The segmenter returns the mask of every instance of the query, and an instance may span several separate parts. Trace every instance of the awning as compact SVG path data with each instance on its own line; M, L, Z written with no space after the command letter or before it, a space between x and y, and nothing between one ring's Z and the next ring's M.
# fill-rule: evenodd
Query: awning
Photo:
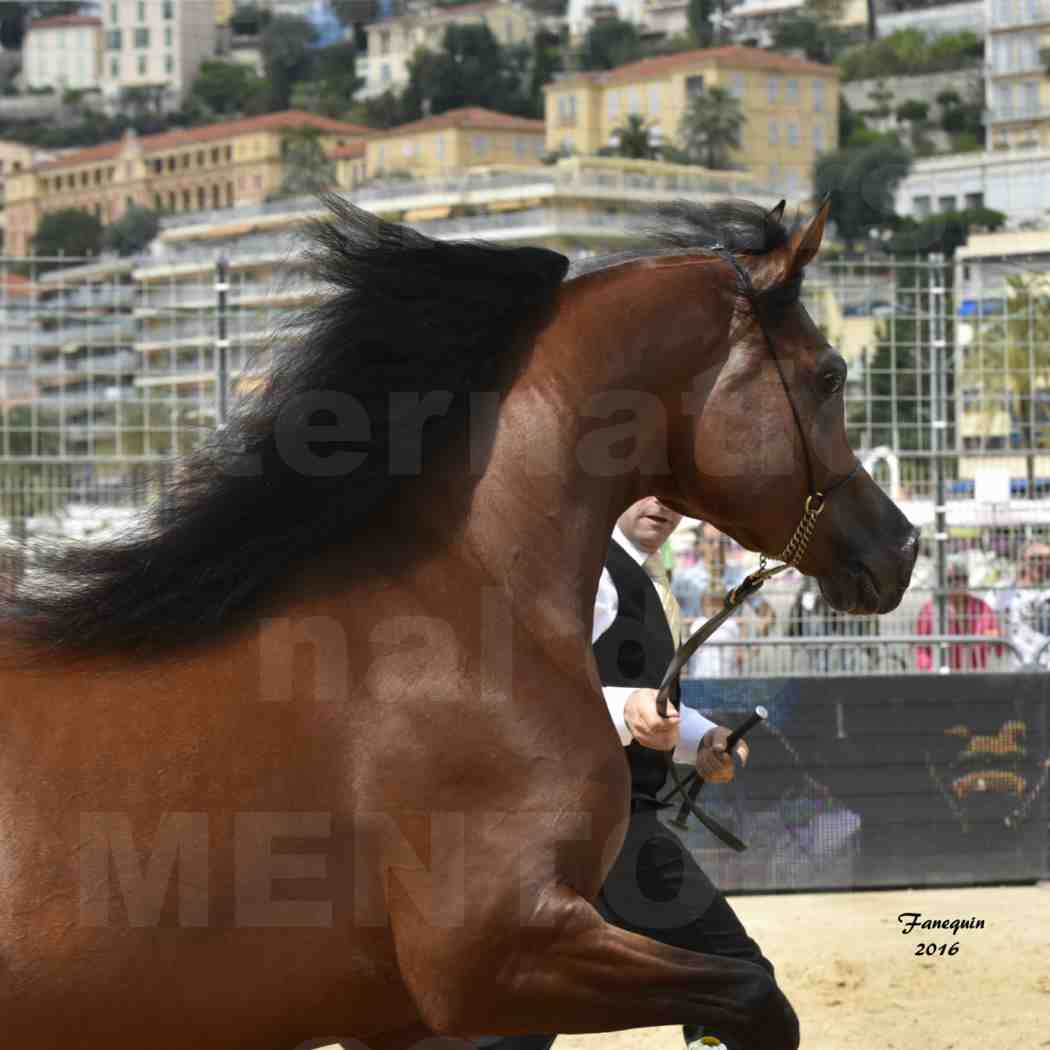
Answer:
M449 218L452 209L448 206L437 207L425 208L411 210L405 213L403 221L408 222L426 221Z

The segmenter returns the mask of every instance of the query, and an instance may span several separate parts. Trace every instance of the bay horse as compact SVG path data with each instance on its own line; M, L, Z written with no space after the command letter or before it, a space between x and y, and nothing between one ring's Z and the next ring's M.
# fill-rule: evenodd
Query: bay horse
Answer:
M332 291L277 341L264 382L242 399L229 424L182 464L170 489L127 536L43 555L0 611L0 1019L8 1045L53 1050L282 1050L349 1037L389 1050L432 1037L596 1031L699 1022L753 1050L794 1050L799 1038L795 1014L766 973L750 963L689 953L607 925L591 904L623 840L629 800L627 761L604 704L589 643L592 605L609 535L620 511L643 495L710 522L755 552L781 551L800 517L809 485L838 485L799 563L838 610L885 613L899 603L916 556L916 531L855 461L846 441L842 395L846 367L800 305L800 282L821 241L828 208L788 230L782 212L740 202L676 209L666 238L568 274L567 259L549 250L438 242L330 199L331 214L312 231L311 272Z

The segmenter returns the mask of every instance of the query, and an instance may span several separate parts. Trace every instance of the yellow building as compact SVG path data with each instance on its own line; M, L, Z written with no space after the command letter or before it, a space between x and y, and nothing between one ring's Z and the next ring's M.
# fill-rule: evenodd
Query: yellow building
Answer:
M477 107L466 107L399 126L369 137L366 150L366 172L369 178L396 171L421 176L439 175L476 166L505 165L535 165L541 163L546 135L544 122L496 112Z
M490 0L450 8L438 8L374 22L366 27L368 42L366 55L359 61L357 73L366 81L357 97L365 98L381 94L389 90L401 90L408 82L408 63L418 48L436 50L441 47L446 30L450 25L486 24L501 45L506 46L529 43L540 23L539 17L525 6L506 0Z
M741 146L733 155L734 164L747 169L755 181L795 197L809 194L813 162L821 152L838 148L838 69L790 56L736 45L647 59L607 71L573 74L545 86L547 149L589 154L611 144L614 133L632 113L643 117L657 142L677 141L680 121L692 96L716 85L739 100L746 121L741 136Z
M74 208L91 211L105 223L113 223L133 204L171 213L204 211L262 202L280 186L284 173L284 132L315 127L328 154L371 133L370 129L305 112L290 111L142 137L129 134L124 139L68 154L51 162L7 176L6 185L6 251L13 255L26 255L42 215L61 209Z

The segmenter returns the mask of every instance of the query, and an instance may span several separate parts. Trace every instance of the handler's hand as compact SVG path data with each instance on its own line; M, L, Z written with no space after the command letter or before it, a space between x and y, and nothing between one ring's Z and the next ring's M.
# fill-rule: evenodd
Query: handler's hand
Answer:
M625 704L624 715L625 722L634 739L642 746L662 751L669 751L676 747L679 741L680 725L680 716L672 705L668 703L666 719L660 716L656 705L657 689L636 689L628 698Z
M715 783L732 781L735 774L734 758L726 751L726 742L731 730L720 726L715 726L706 733L700 743L695 764L697 772L707 781ZM747 762L748 746L744 740L739 740L735 748L735 754L743 765Z

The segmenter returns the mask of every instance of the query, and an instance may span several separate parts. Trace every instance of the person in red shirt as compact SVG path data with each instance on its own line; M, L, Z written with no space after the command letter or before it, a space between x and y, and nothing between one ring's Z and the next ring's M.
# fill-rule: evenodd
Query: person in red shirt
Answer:
M956 635L1000 637L1001 631L996 614L986 602L967 592L968 572L965 564L950 562L947 569L947 613L946 634ZM952 670L985 670L991 645L973 643L969 644L954 644L949 646L949 665ZM931 599L920 610L915 630L922 635L937 635L937 615L935 599ZM924 671L934 670L938 665L939 658L933 646L918 646L916 652L917 669Z

